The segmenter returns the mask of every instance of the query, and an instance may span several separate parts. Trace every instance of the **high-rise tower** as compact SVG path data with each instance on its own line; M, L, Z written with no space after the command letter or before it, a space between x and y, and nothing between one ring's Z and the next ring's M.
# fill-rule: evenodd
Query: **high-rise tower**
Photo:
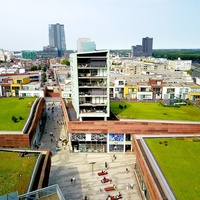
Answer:
M53 47L57 48L58 52L58 56L61 57L64 53L64 51L66 51L65 33L64 29L64 25L58 23L56 24L49 24L49 44L52 48Z
M142 38L142 44L144 56L152 56L153 42L153 38L145 37L147 38Z
M132 46L132 57L139 57L143 56L145 57L152 56L153 48L153 38L145 37L147 38L142 38L142 45L140 45Z

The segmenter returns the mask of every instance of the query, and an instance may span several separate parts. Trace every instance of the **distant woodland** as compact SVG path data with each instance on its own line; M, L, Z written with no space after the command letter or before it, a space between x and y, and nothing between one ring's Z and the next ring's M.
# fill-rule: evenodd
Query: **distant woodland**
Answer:
M181 58L181 60L192 60L194 62L200 62L200 49L156 49L158 50L153 50L153 57L158 58L166 58L170 60L175 60L179 58Z
M171 60L175 60L179 58L181 58L181 60L193 60L191 61L200 63L200 49L156 49L154 50L153 51L153 57L158 58L165 58ZM130 53L131 55L131 50L129 49L124 49L120 50L110 50L110 53L118 54L121 57L128 57Z

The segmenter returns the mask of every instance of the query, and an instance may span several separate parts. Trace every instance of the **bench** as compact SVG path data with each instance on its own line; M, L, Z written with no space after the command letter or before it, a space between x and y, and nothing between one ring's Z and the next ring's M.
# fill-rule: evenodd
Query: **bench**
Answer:
M98 172L98 174L97 172L98 176L107 175L109 173L107 172Z
M113 186L109 187L104 188L105 191L110 191L115 190L115 187Z
M107 179L104 180L104 179L101 180L101 184L102 183L112 182L112 180L107 178Z

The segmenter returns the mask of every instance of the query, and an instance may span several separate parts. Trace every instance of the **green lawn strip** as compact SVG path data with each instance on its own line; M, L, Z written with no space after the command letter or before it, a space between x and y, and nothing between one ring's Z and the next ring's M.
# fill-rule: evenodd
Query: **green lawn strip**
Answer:
M11 131L21 131L23 128L29 115L31 107L28 104L35 101L35 98L26 98L19 100L19 98L15 98L13 97L11 98L0 98L0 130ZM16 123L12 120L12 116L14 116L17 118L17 122ZM20 115L22 118L22 120L19 119Z
M8 152L4 152L0 151L0 181L1 185L0 190L0 196L9 193L16 191L20 194L26 193L29 182L37 159L37 156L25 157L21 157L20 158L19 153ZM23 175L20 178L19 174Z
M145 139L162 171L174 193L177 199L181 200L190 199L197 200L195 199L200 199L200 188L199 184L200 180L200 174L199 176L200 170L199 171L200 161L199 157L200 153L200 142L196 142L183 140L169 139ZM160 141L167 141L169 145L165 146L164 144L159 144Z
M111 109L111 111L116 114L118 118L138 119L157 120L173 120L194 121L200 121L200 109L199 109L193 105L187 106L181 106L180 108L172 107L163 107L160 103L156 102L157 103L135 102L112 102L110 103ZM119 105L123 105L123 109L119 109Z

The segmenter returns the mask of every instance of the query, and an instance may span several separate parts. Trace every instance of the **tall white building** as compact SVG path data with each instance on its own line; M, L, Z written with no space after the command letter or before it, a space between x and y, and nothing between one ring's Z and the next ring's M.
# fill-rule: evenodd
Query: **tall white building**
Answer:
M77 52L85 52L94 51L96 50L96 46L95 42L91 41L91 39L89 38L79 38L77 42Z
M5 61L5 59L4 50L2 49L0 49L0 59L1 61Z
M109 51L92 51L94 52L80 53L76 53L70 54L71 73L72 79L72 103L76 112L77 117L80 121L89 119L90 118L101 118L105 120L109 117L110 113L109 90Z

